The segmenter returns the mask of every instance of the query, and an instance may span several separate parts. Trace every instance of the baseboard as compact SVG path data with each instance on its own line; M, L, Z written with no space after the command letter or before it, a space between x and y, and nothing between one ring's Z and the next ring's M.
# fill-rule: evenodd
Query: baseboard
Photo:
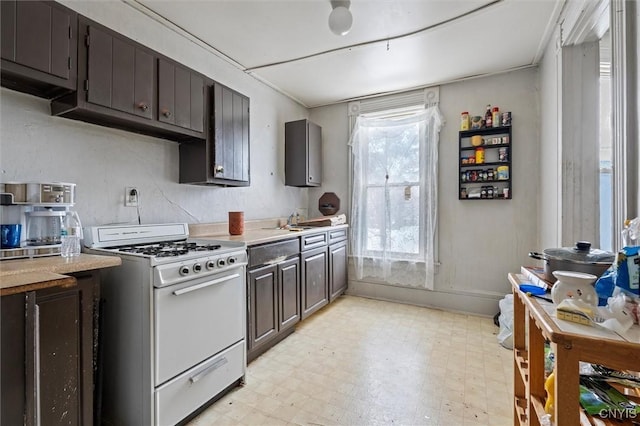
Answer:
M489 317L493 317L499 310L498 302L503 296L488 294L458 293L454 290L445 292L436 290L432 291L415 288L394 286L390 285L350 280L346 294L356 296L402 303L440 309L457 312L474 314Z

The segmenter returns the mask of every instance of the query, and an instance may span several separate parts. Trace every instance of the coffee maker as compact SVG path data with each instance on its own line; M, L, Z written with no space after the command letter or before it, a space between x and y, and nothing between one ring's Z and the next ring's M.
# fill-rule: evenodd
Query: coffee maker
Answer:
M0 191L0 202L2 206L2 223L20 224L22 231L20 238L20 247L0 248L0 260L9 259L59 255L61 247L61 236L67 214L74 214L77 218L77 213L71 210L75 203L75 184L58 182L48 183L18 183L10 182L2 184Z

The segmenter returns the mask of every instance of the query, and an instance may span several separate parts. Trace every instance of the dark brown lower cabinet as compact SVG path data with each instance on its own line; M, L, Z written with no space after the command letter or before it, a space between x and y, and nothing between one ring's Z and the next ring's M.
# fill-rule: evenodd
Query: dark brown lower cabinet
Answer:
M300 293L300 256L294 256L276 264L253 268L248 271L248 332L249 336L248 349L248 361L252 360L292 332L296 323L300 321L299 297Z
M99 296L99 280L94 273L74 273L78 284L69 288L57 287L2 297L2 310L1 333L2 352L0 401L2 409L0 424L51 425L93 425L94 380L97 334L97 316L94 310L95 302Z
M325 246L307 251L301 253L301 264L302 290L301 299L302 319L304 320L313 313L328 304L328 278L327 274L328 268L328 250L326 244Z
M276 335L278 331L277 280L277 267L273 265L248 271L249 300L250 304L249 309L249 351L257 349L264 343Z
M329 246L329 301L331 302L344 293L347 287L347 241L343 241Z

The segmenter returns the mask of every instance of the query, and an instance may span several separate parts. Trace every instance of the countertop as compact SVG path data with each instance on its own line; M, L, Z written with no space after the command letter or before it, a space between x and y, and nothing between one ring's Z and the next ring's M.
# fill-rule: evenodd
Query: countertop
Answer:
M226 224L203 224L189 225L190 238L210 239L243 242L248 246L278 241L292 238L296 238L302 235L312 234L334 230L348 228L348 224L330 226L314 227L309 227L305 229L293 231L288 229L281 229L277 228L277 224L265 223L262 226L248 226L245 223L245 229L243 235L230 235L226 228Z
M60 256L51 256L28 259L5 260L0 263L0 295L6 295L56 286L70 286L75 285L75 278L64 274L117 266L121 264L121 257L81 254L80 256L69 258L64 258Z

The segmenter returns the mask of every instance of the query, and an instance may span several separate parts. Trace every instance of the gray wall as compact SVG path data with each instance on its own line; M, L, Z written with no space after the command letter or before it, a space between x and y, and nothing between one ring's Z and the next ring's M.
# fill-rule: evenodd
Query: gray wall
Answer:
M540 167L540 96L537 67L489 77L469 80L440 86L440 107L446 121L440 135L439 166L439 215L438 238L440 266L436 274L435 291L418 290L363 282L349 281L349 293L406 302L493 315L498 309L497 301L511 290L506 277L508 272L518 271L521 265L534 263L527 255L529 251L541 249L538 242L539 229L537 216ZM498 105L502 111L513 111L513 199L506 201L458 201L458 134L461 111L470 111L474 114L483 114L487 104ZM324 176L322 188L309 190L309 209L317 208L317 200L322 193L328 191L335 192L342 200L345 209L348 190L348 168L347 145L348 125L346 104L311 109L310 119L323 127Z
M251 101L251 186L247 188L227 188L178 185L178 143L51 116L48 101L4 89L0 90L0 181L63 181L77 183L77 208L85 225L108 223L131 223L137 220L136 208L124 207L125 186L135 186L140 190L141 203L140 212L143 223L177 221L193 223L226 221L228 210L244 210L246 219L254 219L286 216L295 209L308 207L307 189L284 187L284 122L307 117L306 109L232 66L212 53L121 2L64 2L70 8L168 56L250 97Z

